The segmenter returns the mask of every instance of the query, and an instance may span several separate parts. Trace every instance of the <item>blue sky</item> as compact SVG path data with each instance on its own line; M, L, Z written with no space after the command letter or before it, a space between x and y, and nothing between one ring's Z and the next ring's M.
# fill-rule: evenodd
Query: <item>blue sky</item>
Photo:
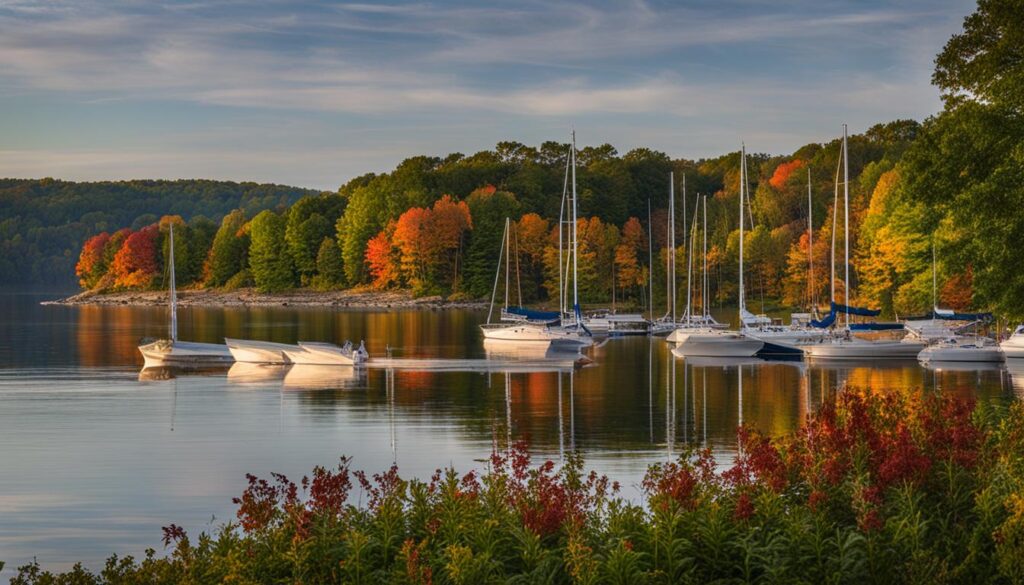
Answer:
M268 181L329 190L366 171L385 171L412 154L472 153L508 139L530 144L565 139L574 125L581 144L613 143L621 152L645 145L678 157L698 158L736 149L742 139L751 151L786 153L805 143L833 139L845 121L857 133L876 122L908 117L922 119L940 109L938 93L929 83L934 56L975 5L967 0L913 0L906 2L611 2L593 3L525 0L509 2L312 3L199 0L172 3L0 0L0 176L85 180L139 178L205 178Z

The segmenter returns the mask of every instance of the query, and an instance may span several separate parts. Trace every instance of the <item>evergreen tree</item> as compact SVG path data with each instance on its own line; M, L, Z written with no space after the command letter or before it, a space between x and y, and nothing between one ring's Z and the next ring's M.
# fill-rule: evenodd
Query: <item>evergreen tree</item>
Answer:
M250 238L248 234L244 233L245 217L244 212L239 208L225 215L213 239L205 267L206 279L206 284L210 286L222 286L227 283L229 279L245 268Z
M518 217L518 202L513 194L496 190L492 185L474 191L467 199L473 227L467 248L464 276L464 291L471 296L481 298L486 297L491 291L503 235L505 219Z
M333 238L327 237L322 240L317 255L317 274L314 280L316 287L324 289L337 287L344 283L345 276L341 251Z
M259 214L252 220L250 229L251 239L249 258L252 275L257 289L261 292L274 292L295 287L296 280L290 256L287 250L285 239L286 219L268 209Z

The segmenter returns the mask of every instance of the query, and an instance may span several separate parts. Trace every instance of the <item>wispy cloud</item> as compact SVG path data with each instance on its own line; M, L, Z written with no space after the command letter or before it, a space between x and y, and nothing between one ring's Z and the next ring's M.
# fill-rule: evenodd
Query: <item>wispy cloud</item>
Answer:
M827 110L834 119L928 115L939 103L928 83L931 57L971 8L969 0L901 4L822 2L790 4L729 2L687 6L643 1L596 3L526 0L498 5L467 3L295 3L273 0L255 5L222 0L169 4L130 4L93 0L39 3L16 0L0 3L0 127L11 126L32 98L59 101L65 109L94 108L119 103L149 111L154 129L168 104L320 117L326 125L376 127L391 140L397 137L396 117L408 126L471 123L492 132L487 145L527 128L549 128L578 118L616 131L629 141L644 144L644 135L658 136L669 117L694 136L711 135L710 127L754 126L749 131L775 135L780 120L792 125L794 137L813 133L805 120ZM53 128L53 156L62 156L66 130ZM348 152L357 147L339 133L332 147ZM7 134L0 147L22 152L16 135ZM390 145L377 156L401 156ZM164 141L156 135L150 146L157 149Z

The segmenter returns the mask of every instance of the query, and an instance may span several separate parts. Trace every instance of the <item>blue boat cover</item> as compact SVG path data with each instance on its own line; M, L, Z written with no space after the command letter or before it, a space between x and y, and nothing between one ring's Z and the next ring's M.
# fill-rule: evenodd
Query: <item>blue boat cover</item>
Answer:
M905 326L901 323L849 323L849 329L853 331L875 331L898 330L902 330Z
M542 311L533 310L522 307L513 307L511 306L506 308L506 312L524 317L530 320L541 321L551 321L560 319L560 313L556 312Z
M591 331L587 328L583 320L581 308L579 304L574 304L574 310L576 318L576 321L578 324L587 335L592 335Z
M835 312L861 316L870 316L872 317L880 315L881 311L863 308L854 307L836 303L833 302L831 310Z
M820 320L810 320L810 325L817 328L822 328L822 329L831 327L835 322L837 314L833 311Z

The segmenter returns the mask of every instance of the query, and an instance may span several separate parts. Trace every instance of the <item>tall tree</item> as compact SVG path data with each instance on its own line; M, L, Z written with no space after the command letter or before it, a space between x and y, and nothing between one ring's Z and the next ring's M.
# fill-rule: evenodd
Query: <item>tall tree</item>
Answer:
M273 292L287 289L295 286L296 280L290 256L287 250L284 238L287 220L272 211L266 210L256 216L251 223L251 241L249 259L253 278L257 289L262 292Z
M243 229L246 223L244 211L239 208L225 215L213 239L212 245L207 256L205 268L205 283L210 286L223 286L230 279L246 267L250 237Z

